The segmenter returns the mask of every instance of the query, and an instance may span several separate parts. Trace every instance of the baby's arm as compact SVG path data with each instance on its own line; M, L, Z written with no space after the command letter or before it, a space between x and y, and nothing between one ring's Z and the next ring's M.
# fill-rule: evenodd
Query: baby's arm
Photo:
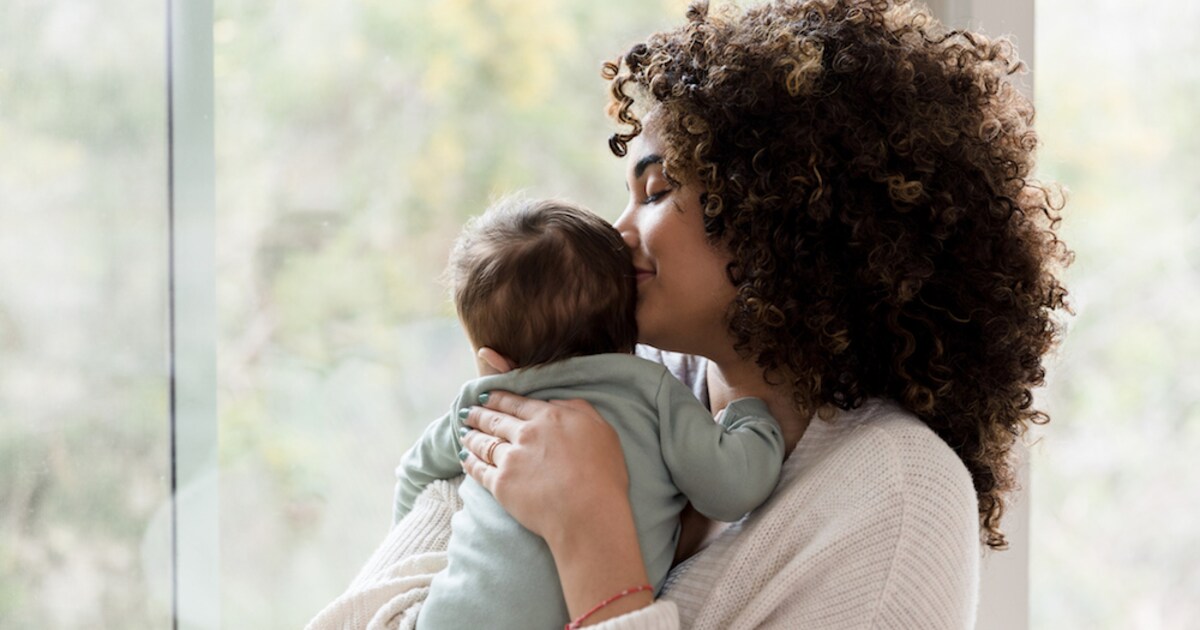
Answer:
M683 384L667 373L659 392L660 436L662 454L675 484L701 514L713 519L727 522L736 520L765 501L777 483L784 455L782 431L762 400L755 398L739 398L728 405L719 424L714 422L710 413Z
M429 425L416 443L404 454L396 471L397 481L393 520L393 524L399 522L412 508L417 497L428 484L439 479L451 479L463 473L457 454L460 449L460 444L456 429L459 425L453 413L449 413Z

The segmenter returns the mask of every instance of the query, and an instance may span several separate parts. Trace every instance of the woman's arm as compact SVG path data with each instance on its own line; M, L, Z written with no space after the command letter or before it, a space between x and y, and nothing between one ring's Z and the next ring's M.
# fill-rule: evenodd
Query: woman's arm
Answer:
M475 429L463 439L468 455L463 464L467 474L483 485L518 522L546 540L555 559L569 613L575 619L608 598L627 589L649 583L638 542L628 495L628 475L616 431L586 402L579 400L545 402L502 392L491 392L479 407L472 407L465 423ZM622 597L588 617L587 626L652 604L652 594L645 591Z

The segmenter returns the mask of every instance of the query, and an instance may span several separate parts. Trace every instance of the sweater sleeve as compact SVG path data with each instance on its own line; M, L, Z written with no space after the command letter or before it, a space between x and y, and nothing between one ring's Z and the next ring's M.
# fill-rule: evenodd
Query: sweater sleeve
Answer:
M457 456L461 447L457 433L458 423L453 413L448 413L429 425L415 444L404 454L396 471L397 479L393 517L393 524L397 523L411 510L417 497L431 482L441 479L449 479L462 475L463 471Z
M589 627L593 630L680 630L680 621L676 605L672 601L658 600L649 606L605 621Z
M975 533L970 527L948 527L956 515L931 511L921 497L908 497L917 501L907 503L898 521L871 523L867 514L840 523L841 527L823 532L830 537L830 546L793 555L761 592L750 595L744 609L725 628L815 629L868 628L875 630L962 630L973 628L978 588L978 542L962 533ZM879 534L896 525L895 536Z
M306 626L306 630L409 630L415 627L416 616L429 591L433 576L446 567L451 517L463 506L456 490L463 477L451 480L433 482L415 499L411 511L391 529L344 592L327 606Z
M910 456L904 469L906 492L902 527L886 586L883 590L874 628L898 630L917 627L948 630L973 627L978 599L981 552L976 495L970 476L956 456L948 448L920 450L913 432L896 436L901 451L920 456Z
M719 424L714 422L709 412L684 385L665 373L658 397L660 424L660 442L664 461L675 484L701 514L713 519L727 522L736 520L762 503L776 486L784 457L784 446L782 432L763 401L755 398L744 398L733 401L725 408Z

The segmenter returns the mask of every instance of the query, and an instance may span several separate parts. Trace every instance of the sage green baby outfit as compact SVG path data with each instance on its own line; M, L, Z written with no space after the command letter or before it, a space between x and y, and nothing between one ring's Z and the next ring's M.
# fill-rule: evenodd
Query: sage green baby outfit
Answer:
M760 399L744 398L731 402L715 422L709 410L661 364L625 354L604 354L573 358L541 366L475 379L464 385L449 413L429 426L419 440L403 457L398 472L395 523L408 512L423 488L432 481L461 475L458 409L477 404L479 394L499 389L543 400L584 399L592 405L618 432L630 479L629 494L642 555L657 594L672 563L679 533L679 514L689 500L701 514L718 521L735 521L762 503L775 487L785 454L780 428ZM552 630L570 621L554 562L545 541L517 523L482 485L467 477L459 491L465 507L453 517L447 568L433 579L429 596L418 614L418 630L473 628Z

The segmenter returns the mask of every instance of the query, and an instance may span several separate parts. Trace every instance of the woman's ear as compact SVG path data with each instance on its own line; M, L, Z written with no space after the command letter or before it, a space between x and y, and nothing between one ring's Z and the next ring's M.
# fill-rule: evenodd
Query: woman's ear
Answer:
M481 362L480 367L488 366L496 373L505 373L510 371L516 367L510 360L489 347L482 347L477 352L477 356Z

